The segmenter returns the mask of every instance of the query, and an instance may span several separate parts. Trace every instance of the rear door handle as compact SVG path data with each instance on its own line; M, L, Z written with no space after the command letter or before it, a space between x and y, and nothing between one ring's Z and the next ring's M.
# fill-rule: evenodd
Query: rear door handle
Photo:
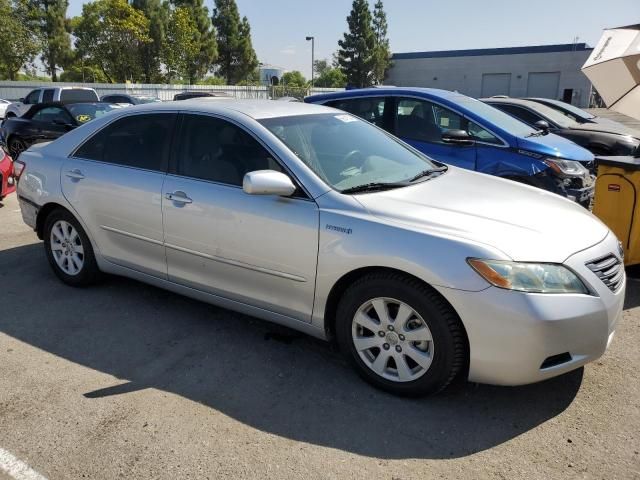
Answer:
M84 179L85 177L79 169L74 169L66 172L66 176L72 179L79 180Z
M165 198L169 200L177 203L188 204L192 203L192 199L187 196L184 192L180 191L176 191L174 192L165 194Z

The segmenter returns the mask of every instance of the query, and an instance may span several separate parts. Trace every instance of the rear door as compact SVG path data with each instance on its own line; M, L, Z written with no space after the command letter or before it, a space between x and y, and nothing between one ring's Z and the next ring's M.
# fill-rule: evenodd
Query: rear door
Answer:
M163 196L164 227L169 280L200 290L305 321L310 321L313 303L318 246L319 213L316 203L301 191L291 197L248 195L242 190L242 181L247 172L266 169L286 171L271 152L243 128L225 119L203 114L185 114L181 121L180 133L176 141L177 163L164 183Z
M84 222L103 257L110 262L161 278L166 278L166 262L163 241L162 206L161 193L168 166L169 151L176 117L175 113L155 113L136 114L119 118L88 139L64 162L61 179L63 193Z
M394 109L394 134L414 147L435 159L444 163L472 170L476 170L476 148L472 145L454 145L445 143L442 139L442 134L448 130L456 129L468 130L468 120L461 115L447 108L429 101L413 98L397 97Z

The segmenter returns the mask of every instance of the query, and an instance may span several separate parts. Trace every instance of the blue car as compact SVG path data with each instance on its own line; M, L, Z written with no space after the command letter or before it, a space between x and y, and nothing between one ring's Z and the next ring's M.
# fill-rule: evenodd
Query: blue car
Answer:
M356 115L395 135L425 154L444 163L514 180L559 194L586 206L590 204L594 189L594 179L591 171L594 167L594 155L587 150L568 140L548 132L544 125L532 127L493 107L459 93L436 89L418 88L385 87L343 91L306 97L304 102L327 105Z

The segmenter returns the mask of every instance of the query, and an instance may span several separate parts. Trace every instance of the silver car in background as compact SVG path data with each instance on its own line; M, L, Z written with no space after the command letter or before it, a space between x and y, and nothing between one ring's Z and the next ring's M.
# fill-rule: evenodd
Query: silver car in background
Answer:
M513 386L539 381L573 370L601 356L611 341L623 308L625 277L618 241L606 226L581 207L558 196L506 180L439 164L374 126L351 115L323 106L273 101L214 101L200 100L130 107L84 125L50 144L34 146L16 161L19 200L24 220L43 239L47 257L56 275L67 284L80 287L97 281L102 272L125 276L296 329L321 338L334 338L361 376L376 386L397 394L418 395L440 391L460 374L473 381Z

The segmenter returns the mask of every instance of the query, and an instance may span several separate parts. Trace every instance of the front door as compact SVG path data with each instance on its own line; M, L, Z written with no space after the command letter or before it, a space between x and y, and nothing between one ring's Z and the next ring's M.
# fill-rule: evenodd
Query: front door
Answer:
M176 114L170 113L152 113L126 116L108 125L80 146L73 156L65 161L61 175L63 194L83 220L102 256L110 262L161 278L166 278L166 264L163 234L161 203L162 185L166 176L171 137Z
M404 141L433 158L444 163L472 170L476 170L476 148L472 145L456 145L448 144L442 141L442 134L448 130L457 129L467 130L467 120L460 115L444 107L428 101L412 98L405 98L399 97L396 102L395 113L395 124L394 133Z
M250 171L270 169L286 172L270 152L243 129L227 120L207 115L188 114L183 116L177 142L177 162L164 183L162 200L167 264L169 280L216 295L309 322L313 304L318 246L319 213L316 203L301 192L290 197L247 195L242 189L243 175Z
M75 123L73 119L70 115L64 108L56 106L50 106L48 107L43 107L32 116L32 126L34 133L33 139L34 143L54 140L63 135L70 130Z

